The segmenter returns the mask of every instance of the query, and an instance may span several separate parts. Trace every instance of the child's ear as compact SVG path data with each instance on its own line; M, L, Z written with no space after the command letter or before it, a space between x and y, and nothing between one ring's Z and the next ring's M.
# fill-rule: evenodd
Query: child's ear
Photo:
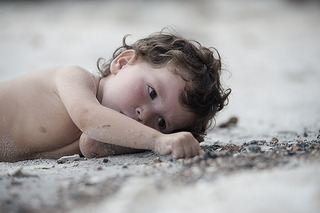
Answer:
M133 50L127 50L123 52L112 61L110 67L110 71L112 74L116 74L126 65L132 63L136 60L136 52Z

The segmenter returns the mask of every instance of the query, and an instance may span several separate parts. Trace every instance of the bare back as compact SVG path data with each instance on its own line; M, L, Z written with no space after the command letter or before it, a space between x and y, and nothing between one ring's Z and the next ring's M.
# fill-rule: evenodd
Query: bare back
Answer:
M73 122L70 117L64 105L59 96L54 79L59 70L58 67L43 70L29 74L4 82L0 82L0 161L11 161L42 157L53 157L49 154L52 153L61 152L61 155L69 154L80 153L78 142L81 132Z

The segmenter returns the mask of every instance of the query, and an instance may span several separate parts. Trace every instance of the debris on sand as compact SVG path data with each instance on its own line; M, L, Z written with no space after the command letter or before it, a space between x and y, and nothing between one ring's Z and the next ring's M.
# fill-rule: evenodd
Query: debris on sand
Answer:
M198 166L206 168L214 166L217 169L227 171L232 171L244 169L265 169L288 164L292 158L305 160L318 159L320 155L320 140L302 140L298 139L295 141L284 141L280 143L277 138L273 137L270 142L263 140L253 140L242 145L230 144L221 145L217 144L202 147L205 153L200 159L186 159L182 160L182 164L187 167Z
M81 159L79 154L75 154L75 155L68 156L64 156L58 159L57 162L59 164L63 164L67 162L71 162L80 160Z
M12 177L16 177L20 178L25 177L38 177L38 175L34 174L24 171L23 170L23 166L19 166L19 167L14 168L7 171L7 174Z

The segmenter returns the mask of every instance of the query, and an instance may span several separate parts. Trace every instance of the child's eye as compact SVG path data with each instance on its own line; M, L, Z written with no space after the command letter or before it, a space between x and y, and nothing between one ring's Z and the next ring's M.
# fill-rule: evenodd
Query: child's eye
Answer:
M166 128L166 122L164 118L160 117L158 117L158 125L162 131L163 130Z
M152 100L156 98L157 96L157 94L155 90L150 86L148 86L148 91L150 96Z

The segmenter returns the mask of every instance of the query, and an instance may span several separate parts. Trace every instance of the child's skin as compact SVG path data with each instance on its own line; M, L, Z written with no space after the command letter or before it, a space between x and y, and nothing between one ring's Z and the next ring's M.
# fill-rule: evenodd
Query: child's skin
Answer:
M172 154L173 158L191 157L204 154L198 142L189 132L182 132L167 134L177 129L181 129L191 124L195 115L179 103L178 97L185 84L184 80L178 75L171 73L169 65L161 68L155 68L145 62L138 60L133 50L127 50L114 59L110 68L111 74L103 78L96 76L77 66L68 66L51 68L26 75L15 79L0 83L0 161L13 161L37 158L58 158L65 155L82 154L88 157L100 157L115 154L131 153L142 149L152 150L162 155ZM110 145L102 145L106 142ZM135 148L130 149L124 147Z

